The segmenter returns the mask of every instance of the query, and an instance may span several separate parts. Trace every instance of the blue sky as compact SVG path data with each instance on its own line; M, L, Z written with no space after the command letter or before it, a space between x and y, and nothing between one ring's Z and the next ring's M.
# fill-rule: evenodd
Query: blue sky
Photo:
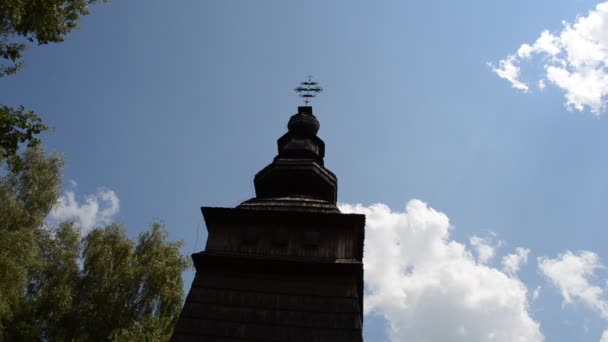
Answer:
M3 104L22 105L37 111L56 132L44 137L46 149L64 154L66 193L62 217L87 218L80 223L88 227L112 218L124 223L134 237L156 217L165 220L172 239L185 240L184 254L203 248L206 237L203 224L196 242L201 206L234 206L254 195L252 177L276 155L276 139L285 132L287 120L301 103L292 89L309 74L315 75L325 90L313 104L327 148L326 165L339 177L339 201L352 210L377 214L377 230L393 215L424 218L440 250L461 246L457 267L471 271L471 277L454 284L442 276L436 280L446 287L481 283L479 291L491 289L496 279L508 289L523 289L528 292L504 298L490 293L486 308L496 308L501 299L517 305L504 312L486 312L483 305L454 309L454 315L473 317L485 312L486 321L438 322L432 329L422 323L424 314L441 312L450 295L413 291L407 284L448 268L430 268L427 276L407 273L405 269L390 270L405 279L385 284L381 272L366 280L370 298L380 298L366 317L365 334L368 342L407 338L425 340L424 333L444 325L447 334L455 327L464 341L492 340L486 331L476 332L466 324L487 325L501 341L500 329L524 329L528 340L565 341L598 341L608 326L607 275L601 261L606 260L608 173L608 128L603 107L605 90L602 71L606 62L601 9L593 17L600 30L567 38L563 21L574 24L602 2L586 0L488 2L318 1L132 1L114 1L109 5L97 5L65 43L30 48L26 55L27 66L17 76L0 79L0 100ZM597 55L576 59L577 37L598 43ZM517 246L529 251L516 272L506 271L502 257L518 254ZM545 30L552 33L556 55L545 45L533 45ZM385 305L395 299L381 295L397 288L405 308ZM407 250L395 254L410 261L416 270L426 269ZM569 71L570 78L548 72L551 66ZM407 237L415 223L393 230ZM445 255L439 252L425 259L441 263ZM435 211L449 216L449 233L443 232L446 223ZM528 323L510 320L512 315L524 315ZM428 305L412 305L411 297L427 301ZM568 83L576 75L598 76ZM381 240L365 247L383 249ZM187 288L193 275L186 274Z

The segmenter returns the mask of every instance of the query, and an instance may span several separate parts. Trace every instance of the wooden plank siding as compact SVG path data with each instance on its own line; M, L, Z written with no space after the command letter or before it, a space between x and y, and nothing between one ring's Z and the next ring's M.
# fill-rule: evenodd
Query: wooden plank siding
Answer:
M186 341L195 336L204 341L219 341L223 338L268 341L358 341L357 336L361 336L362 326L358 292L354 280L347 276L305 275L297 276L293 275L259 274L244 276L238 273L232 273L208 271L196 276L182 312L173 341Z
M359 232L352 227L326 227L320 228L297 225L292 225L287 228L264 225L252 225L242 226L229 225L210 228L206 251L213 251L246 255L251 255L281 257L295 257L341 259L356 259L356 238ZM318 234L318 245L306 244L305 234ZM256 241L248 241L244 239L247 234L256 235ZM285 241L277 241L277 236L286 234Z
M209 233L205 252L192 254L197 271L171 340L175 342L198 341L227 342L255 341L323 342L362 341L363 290L362 238L364 221L353 215L334 214L295 216L288 213L255 212L239 209L213 208L212 213L205 215Z

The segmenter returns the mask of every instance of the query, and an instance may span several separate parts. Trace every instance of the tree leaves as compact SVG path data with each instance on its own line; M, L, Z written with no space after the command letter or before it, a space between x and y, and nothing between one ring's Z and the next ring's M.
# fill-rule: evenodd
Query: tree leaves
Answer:
M0 164L4 158L10 164L8 165L18 171L23 166L23 162L17 153L21 143L27 143L27 147L33 147L39 145L40 141L36 136L49 129L33 111L26 111L22 105L17 109L0 105Z
M59 196L61 180L62 159L56 155L46 156L39 147L26 149L22 157L23 166L19 171L11 170L5 175L0 177L0 333L6 327L6 323L15 319L16 310L19 306L28 284L28 272L38 266L40 250L37 244L38 236L45 218Z
M62 160L58 155L47 156L39 147L27 148L22 156L23 164L19 170L10 169L0 179L0 341L28 340L37 341L100 341L104 340L127 341L163 341L169 339L180 312L184 296L182 278L182 272L190 266L190 260L180 253L182 242L170 242L163 222L156 221L134 241L128 237L124 226L114 223L93 230L83 238L78 227L72 222L64 222L52 227L45 224L44 220L60 196Z
M114 224L93 230L84 240L82 285L81 294L81 317L90 317L82 322L86 339L112 336L120 340L128 336L133 340L135 335L147 336L145 331L155 331L154 335L165 336L160 340L168 340L179 315L184 296L181 274L189 265L189 260L180 254L181 242L168 242L163 222L157 221L150 226L149 230L141 234L136 245L127 238L124 227Z

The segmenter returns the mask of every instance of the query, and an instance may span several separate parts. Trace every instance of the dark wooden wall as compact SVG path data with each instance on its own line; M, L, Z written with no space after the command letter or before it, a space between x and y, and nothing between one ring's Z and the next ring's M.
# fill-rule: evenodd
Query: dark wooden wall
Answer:
M303 275L247 274L215 271L197 275L189 294L177 327L173 341L292 341L296 342L335 341L361 341L361 314L359 306L359 296L355 280L351 277L339 275Z
M363 300L363 272L362 255L364 218L359 215L300 213L282 213L237 209L211 208L205 213L209 234L205 251L192 255L197 272L171 341L245 341L330 342L362 341Z

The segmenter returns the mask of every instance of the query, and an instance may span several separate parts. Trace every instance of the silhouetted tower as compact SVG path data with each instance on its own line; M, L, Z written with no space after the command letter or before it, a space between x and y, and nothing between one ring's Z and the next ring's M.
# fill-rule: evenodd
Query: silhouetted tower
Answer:
M191 255L197 272L173 335L172 341L333 341L362 341L363 301L363 266L362 262L365 216L357 214L341 214L337 207L337 177L324 166L325 143L316 135L320 126L310 106L302 106L289 120L287 133L278 139L278 153L273 162L257 173L254 180L256 196L233 208L201 207L208 231L208 238L205 251Z

